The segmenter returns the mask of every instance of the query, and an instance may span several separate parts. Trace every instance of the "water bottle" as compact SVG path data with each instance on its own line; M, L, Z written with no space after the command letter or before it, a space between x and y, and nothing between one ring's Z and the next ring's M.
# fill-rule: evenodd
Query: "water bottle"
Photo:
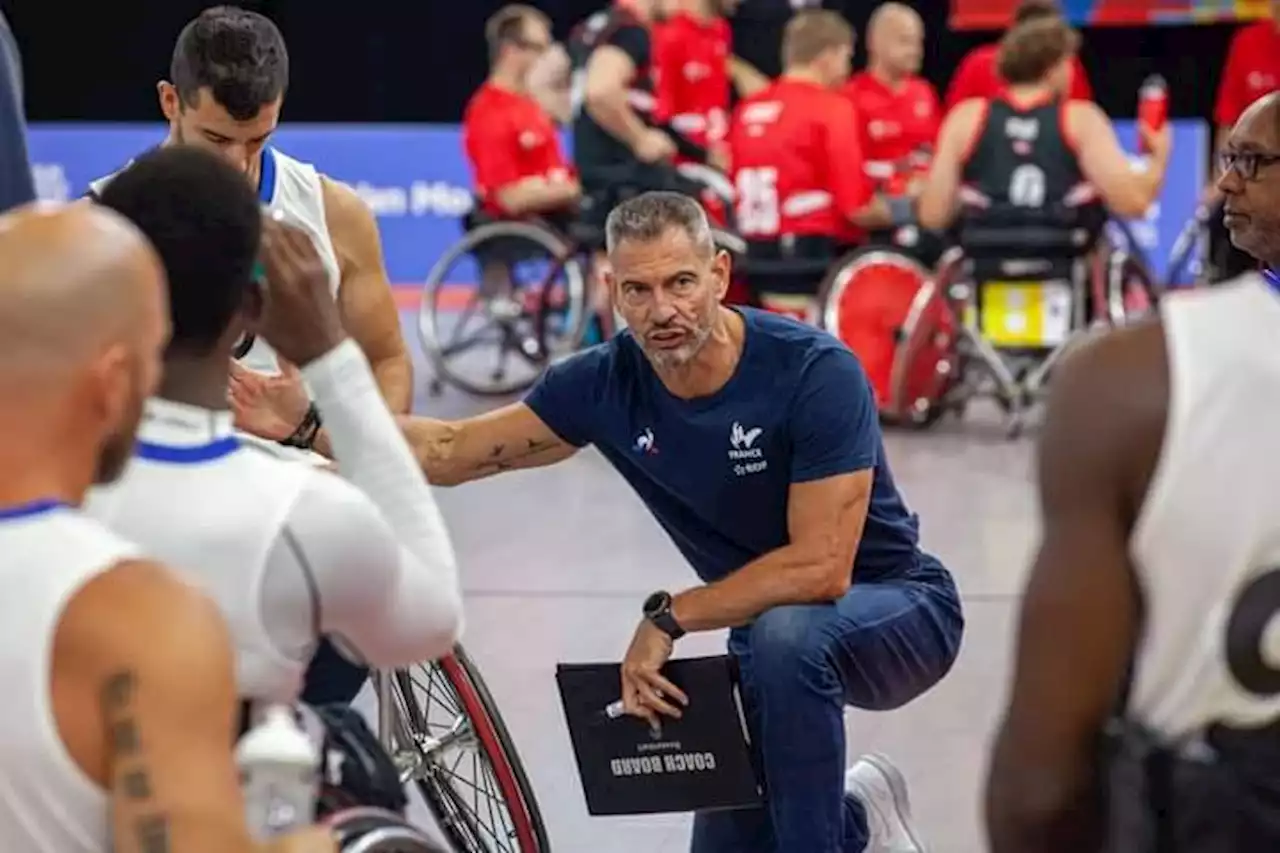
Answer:
M1168 88L1165 79L1157 73L1146 78L1139 91L1138 122L1157 132L1163 128L1168 116ZM1140 137L1139 143L1143 153L1147 153Z
M242 737L236 748L236 761L240 771L242 788L246 803L248 827L256 840L261 841L311 824L314 818L319 786L320 751L295 719L293 709L284 705L273 705L266 708L263 720Z

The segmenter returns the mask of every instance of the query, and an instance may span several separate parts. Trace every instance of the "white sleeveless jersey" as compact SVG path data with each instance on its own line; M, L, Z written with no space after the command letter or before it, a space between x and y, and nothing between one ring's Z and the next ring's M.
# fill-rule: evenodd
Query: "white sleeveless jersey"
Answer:
M1226 285L1169 296L1161 305L1170 377L1169 413L1160 458L1129 545L1146 607L1145 630L1140 643L1129 701L1129 714L1169 737L1194 736L1209 724L1222 723L1234 728L1252 728L1280 719L1280 296L1258 274L1249 274Z
M84 505L86 513L132 541L203 589L219 605L236 645L237 684L242 698L267 701L292 701L298 694L316 632L308 630L295 649L282 649L266 626L265 582L270 557L278 548L288 519L314 472L307 466L280 461L233 437L230 413L211 411L158 400L149 400L133 459L118 482L92 490ZM309 601L302 618L306 627L314 617ZM302 572L290 579L299 586L308 582ZM297 614L280 614L287 620L297 621Z
M289 157L273 147L263 149L260 173L259 196L266 209L281 212L288 223L304 229L313 240L329 275L331 289L336 298L340 282L340 271L332 241L327 227L323 191L320 175L314 167ZM238 360L246 367L262 373L276 374L279 370L275 352L263 339L257 338L248 353ZM90 189L99 194L114 174L91 182Z
M107 794L79 769L61 740L53 714L50 685L53 640L65 605L90 579L139 554L137 548L72 508L50 504L0 512L0 582L6 592L0 598L0 683L7 695L0 707L0 835L5 849L35 853L108 853L112 847Z

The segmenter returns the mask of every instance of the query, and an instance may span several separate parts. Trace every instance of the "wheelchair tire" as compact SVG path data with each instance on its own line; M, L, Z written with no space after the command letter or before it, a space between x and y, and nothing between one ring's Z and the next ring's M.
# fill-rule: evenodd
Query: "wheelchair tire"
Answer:
M329 815L324 821L324 825L332 832L341 853L447 853L424 833L396 814L376 808L352 808Z
M837 337L858 356L873 388L882 418L886 423L928 427L942 415L925 412L905 418L897 403L898 364L904 336L911 333L917 296L930 282L932 275L915 257L896 247L868 246L849 252L832 266L820 286L818 304L818 325ZM855 290L871 282L857 283L858 278L876 269L884 269L888 277L880 279L892 288L877 298L867 290L860 294Z
M511 330L504 325L497 358L502 359L510 352L539 368L532 376L509 380L497 369L488 383L477 382L451 368L446 350L461 342L444 343L441 332L442 298L448 273L457 262L467 255L473 255L483 244L496 241L523 241L555 263L554 269L563 271L566 283L566 296L571 327L566 343L575 347L586 320L585 316L588 297L585 274L574 245L563 236L543 226L525 222L495 222L483 225L466 233L438 259L427 276L419 309L418 328L422 348L437 378L471 395L482 397L506 397L526 390L533 385L548 361L551 353L546 335L538 329L540 306L546 302L544 294L539 294L534 306L519 317L529 322L529 334L513 340Z
M547 853L551 847L532 787L501 716L477 668L460 645L452 655L425 666L431 685L442 682L453 710L465 717L480 760L500 801L494 805L506 812L505 826L494 829L480 826L478 821L494 810L468 809L463 800L465 793L450 787L447 768L429 757L422 773L416 774L415 783L455 853L488 853L495 850L505 853ZM428 695L420 706L411 673L403 669L394 673L405 701L406 723L413 734L428 737Z

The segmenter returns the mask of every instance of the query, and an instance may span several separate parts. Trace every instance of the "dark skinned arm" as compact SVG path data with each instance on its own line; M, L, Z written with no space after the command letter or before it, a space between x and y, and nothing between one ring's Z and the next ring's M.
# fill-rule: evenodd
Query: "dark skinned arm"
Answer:
M719 581L679 593L673 599L673 617L689 633L746 625L766 610L779 605L835 601L849 590L855 553L865 523L872 483L871 469L791 485L788 494L788 544L753 561Z
M1099 849L1101 826L1102 771L1099 747L1104 726L1116 710L1139 632L1139 598L1128 550L1129 536L1159 452L1167 403L1167 383L1162 331L1155 323L1109 333L1068 355L1054 374L1039 451L1039 483L1043 538L1022 601L1014 679L1009 702L994 747L984 803L991 853L1080 853Z

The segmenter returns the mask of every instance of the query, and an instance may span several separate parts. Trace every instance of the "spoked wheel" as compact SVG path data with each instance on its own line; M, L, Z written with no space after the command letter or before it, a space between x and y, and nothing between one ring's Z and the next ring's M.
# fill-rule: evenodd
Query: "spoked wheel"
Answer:
M477 669L460 646L452 655L434 663L395 672L395 694L400 705L399 716L406 729L399 737L401 751L411 750L411 756L399 756L407 781L414 781L455 853L548 853L550 846L534 793L501 717Z
M419 313L419 332L423 347L438 379L476 396L509 396L531 387L553 354L581 323L586 301L586 286L582 266L567 240L545 228L525 222L496 222L472 230L439 259L428 276ZM550 294L560 297L562 321L543 336L538 328L539 308ZM458 284L462 282L477 282L474 287Z

